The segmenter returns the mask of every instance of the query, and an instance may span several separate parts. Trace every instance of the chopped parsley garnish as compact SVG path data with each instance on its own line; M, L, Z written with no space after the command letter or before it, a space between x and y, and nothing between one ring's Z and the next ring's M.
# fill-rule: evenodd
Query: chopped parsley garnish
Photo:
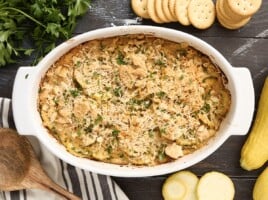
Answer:
M135 106L141 106L138 108L147 109L151 106L153 102L150 98L140 99L132 98L128 103L128 105L130 105L132 110L133 108L134 110Z
M149 72L149 76L150 78L154 78L154 74L155 75L158 73L155 71L151 72Z
M149 130L149 132L148 133L150 138L153 138L154 136L154 131L153 130Z
M165 134L166 133L166 129L164 128L160 128L159 130L160 134Z
M133 104L140 105L141 105L141 100L133 98L130 100L130 104L135 105Z
M81 61L77 61L75 64L75 67L80 67L81 65Z
M162 91L158 92L157 91L156 96L158 96L160 98L162 98L166 96L166 93Z
M201 109L202 110L207 113L210 111L210 105L207 103L205 103Z
M165 66L165 62L163 62L163 61L159 59L155 61L155 64L161 66Z
M77 130L77 135L80 137L82 134L82 130L80 129Z
M59 101L55 96L53 99L53 102L56 104L54 105L58 105Z
M115 129L112 131L112 136L117 137L119 136L117 135L121 132L119 130Z
M102 122L103 121L103 117L102 116L98 114L97 118L95 120L95 124L98 124Z
M159 152L158 157L159 160L162 161L166 158L166 156L164 152Z
M72 89L69 91L72 96L75 97L79 96L80 95L80 91L77 89Z
M94 125L92 124L91 124L83 130L87 133L91 133L93 129Z
M118 54L117 59L116 57L117 64L121 65L125 65L128 63L123 59L125 59L124 54L123 56L122 52L119 51Z
M96 79L101 75L97 72L93 72L92 78L95 79Z
M109 145L106 150L109 154L111 154L113 149L112 150L112 146L110 145Z
M118 87L113 90L114 95L118 97L122 97L123 96L123 92L121 88L122 87Z
M158 152L158 159L159 161L163 161L166 157L166 155L164 149L166 147L162 146Z

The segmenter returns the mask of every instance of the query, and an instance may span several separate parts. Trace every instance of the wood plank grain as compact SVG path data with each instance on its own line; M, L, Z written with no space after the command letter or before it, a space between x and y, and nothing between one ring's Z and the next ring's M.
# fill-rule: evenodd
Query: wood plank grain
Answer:
M16 65L9 65L2 68L0 68L0 97L6 97L11 98L14 79L18 68L21 65L14 64Z

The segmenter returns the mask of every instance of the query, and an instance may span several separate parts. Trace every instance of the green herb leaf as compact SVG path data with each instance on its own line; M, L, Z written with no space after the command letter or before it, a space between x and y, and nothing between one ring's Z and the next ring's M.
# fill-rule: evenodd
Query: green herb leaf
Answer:
M119 130L115 129L112 131L112 136L117 137L119 136L117 135L121 132Z
M153 138L154 136L154 131L153 130L149 130L148 133L150 138Z
M122 97L123 96L123 92L121 88L122 87L118 87L114 89L113 92L116 97Z
M165 63L161 60L159 59L155 61L155 64L161 66L165 66Z
M37 3L34 3L34 4L30 6L31 11L35 17L36 16L38 18L42 17L43 13L42 9L39 4L40 3L35 2Z
M110 145L109 145L106 150L109 154L111 154L113 149L112 150L112 146Z
M207 113L210 111L210 105L207 103L205 103L201 109L202 110Z
M76 97L80 95L80 91L77 89L73 89L69 91L72 96L75 97Z
M98 114L96 119L95 120L95 124L98 124L102 122L103 121L103 117L102 116Z
M35 49L26 49L24 52L24 54L29 56L30 55L31 55L34 50Z
M159 91L161 92L157 92L156 95L156 96L160 98L164 98L166 95L167 94L163 91Z
M83 130L87 133L91 133L94 127L94 126L95 125L91 124Z
M84 14L88 9L90 5L90 2L92 1L84 0L77 0L73 2L76 2L74 6L75 7L70 7L68 15L71 16L71 15L75 16L79 16Z
M117 58L116 57L117 64L121 65L125 65L128 63L123 59L125 59L124 54L123 56L122 52L119 51Z
M162 146L158 152L158 160L160 161L164 161L166 157L164 149L166 147Z

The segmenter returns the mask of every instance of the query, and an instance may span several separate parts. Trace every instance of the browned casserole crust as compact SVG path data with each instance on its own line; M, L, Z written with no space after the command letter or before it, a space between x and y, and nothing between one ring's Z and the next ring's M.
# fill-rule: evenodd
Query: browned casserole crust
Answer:
M223 73L214 65L208 57L184 43L177 43L147 35L128 35L90 41L76 47L64 55L48 70L41 83L38 103L40 112L44 125L55 138L66 147L69 152L77 156L111 163L137 165L155 165L174 160L194 151L207 143L208 139L215 135L220 126L221 122L229 110L231 99L230 93L225 86L227 80Z

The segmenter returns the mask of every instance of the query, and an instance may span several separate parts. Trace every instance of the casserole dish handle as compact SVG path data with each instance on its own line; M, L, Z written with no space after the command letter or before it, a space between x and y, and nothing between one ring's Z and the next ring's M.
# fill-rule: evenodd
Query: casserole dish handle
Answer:
M36 99L36 94L34 94L34 88L38 87L39 83L35 83L35 78L34 74L36 73L36 67L32 67L31 66L27 67L20 67L17 72L13 88L12 98L12 102L13 116L16 128L19 134L24 135L35 135L35 129L36 121L32 121L37 118L36 113L35 113L33 107L34 105L36 109L37 103L35 99Z
M254 111L255 101L254 89L252 80L250 72L247 68L243 68L239 67L241 68L233 68L234 80L236 82L235 87L235 95L236 102L234 112L234 117L230 124L231 124L230 128L231 130L230 131L231 135L246 135L249 130L253 116Z

